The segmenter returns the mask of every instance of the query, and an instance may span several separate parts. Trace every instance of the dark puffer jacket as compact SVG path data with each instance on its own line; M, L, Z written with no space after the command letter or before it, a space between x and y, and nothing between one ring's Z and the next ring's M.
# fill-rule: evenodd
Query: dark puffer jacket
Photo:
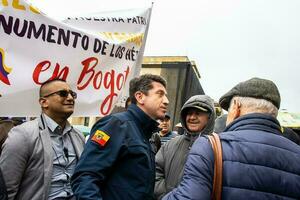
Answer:
M225 132L220 134L221 141L223 152L223 178L222 199L228 199L232 200L237 199L300 199L300 147L296 144L280 135L280 126L277 120L269 115L255 113L242 116L234 121L226 128ZM214 161L213 152L210 143L206 137L199 137L196 141L191 150L186 164L183 179L178 188L175 189L165 196L164 200L178 199L182 200L191 199L210 199L211 195L213 178L213 167Z
M215 112L213 102L211 98L205 95L197 95L190 98L184 105L181 110L181 122L185 131L184 135L177 136L169 141L164 145L161 148L156 155L156 175L155 188L154 192L156 199L160 199L167 193L177 186L180 182L183 175L184 167L187 157L189 151L192 145L199 135L212 133L215 119ZM205 108L210 112L209 120L207 124L203 130L199 133L189 133L187 129L185 121L186 115L186 110L195 106L200 106Z

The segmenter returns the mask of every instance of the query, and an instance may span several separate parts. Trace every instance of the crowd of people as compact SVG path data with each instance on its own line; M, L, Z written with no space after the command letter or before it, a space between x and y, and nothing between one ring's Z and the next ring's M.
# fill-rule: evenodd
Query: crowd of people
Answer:
M239 83L220 98L219 105L229 113L217 118L214 100L207 95L196 95L189 98L181 108L178 131L171 131L171 117L168 113L167 83L163 77L157 75L145 74L131 80L129 85L129 98L126 102L126 111L105 116L94 124L87 142L79 131L74 128L67 120L73 113L77 94L72 90L67 82L61 79L52 79L42 84L39 93L39 101L41 109L41 115L35 119L18 125L11 124L2 129L0 122L1 138L0 173L0 200L76 200L135 200L180 200L213 199L216 173L216 155L209 139L213 132L217 133L220 140L222 157L222 187L217 199L300 199L300 157L299 136L286 128L282 128L276 118L280 107L281 97L276 84L270 80L255 78Z

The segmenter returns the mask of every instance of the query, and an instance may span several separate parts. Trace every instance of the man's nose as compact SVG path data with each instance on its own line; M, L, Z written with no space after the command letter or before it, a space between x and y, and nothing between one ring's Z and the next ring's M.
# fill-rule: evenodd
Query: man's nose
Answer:
M71 94L70 91L67 96L67 99L70 100L70 99L74 100L74 98Z
M166 95L165 95L163 99L163 104L168 105L169 103L169 101Z
M197 115L196 113L191 113L190 116L191 119L195 119Z

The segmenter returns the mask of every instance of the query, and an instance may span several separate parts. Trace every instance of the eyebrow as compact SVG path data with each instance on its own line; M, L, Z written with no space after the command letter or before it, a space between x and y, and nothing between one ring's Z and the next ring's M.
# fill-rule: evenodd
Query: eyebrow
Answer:
M165 90L159 89L159 90L155 92L157 93L162 93L166 95L167 95L167 92L163 91Z

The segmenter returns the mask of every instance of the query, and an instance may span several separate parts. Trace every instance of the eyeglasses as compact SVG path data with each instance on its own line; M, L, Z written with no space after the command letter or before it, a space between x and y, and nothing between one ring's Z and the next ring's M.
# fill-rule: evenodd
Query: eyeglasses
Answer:
M47 95L42 96L44 97L48 97L51 96L55 94L59 95L59 96L64 98L68 97L69 93L75 100L77 97L77 93L71 90L60 90L55 92L54 92Z

